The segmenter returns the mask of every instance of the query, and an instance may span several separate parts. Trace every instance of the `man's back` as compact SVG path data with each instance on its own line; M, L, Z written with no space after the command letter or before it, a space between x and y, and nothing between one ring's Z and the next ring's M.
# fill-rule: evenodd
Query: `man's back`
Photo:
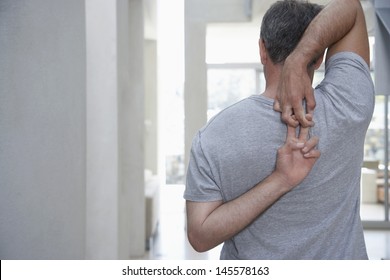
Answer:
M363 156L363 147L365 135L372 114L374 101L373 88L367 65L360 57L351 53L340 53L330 59L327 66L326 78L316 90L315 94L317 103L314 119L317 124L310 131L321 139L318 148L322 153L321 157L302 183L282 197L264 212L251 224L232 238L225 242L221 255L221 259L367 259L359 214L360 168ZM261 95L256 95L242 101L226 109L209 122L194 139L193 152L198 161L189 167L185 199L193 201L204 201L221 200L228 202L240 196L268 176L275 168L277 150L284 142L287 127L280 121L280 113L273 111L273 100Z
M292 0L275 2L263 17L259 42L260 60L263 65L266 82L266 88L262 96L252 97L225 110L210 122L196 137L193 144L187 176L186 192L187 228L189 241L196 250L204 251L224 242L221 258L266 259L367 259L359 210L360 200L359 196L361 167L365 134L372 116L374 101L373 87L369 71L369 45L363 9L359 0L333 0L323 9L306 2ZM314 72L320 65L326 50L326 78L313 95L311 83ZM289 125L284 126L281 120ZM295 129L298 125L299 133Z

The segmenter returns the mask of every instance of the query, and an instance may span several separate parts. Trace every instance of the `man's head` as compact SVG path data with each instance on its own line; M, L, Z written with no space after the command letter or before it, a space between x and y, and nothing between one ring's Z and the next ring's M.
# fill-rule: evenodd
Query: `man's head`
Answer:
M283 63L290 53L294 50L303 34L310 23L321 10L322 6L304 1L290 0L289 0L275 2L264 15L261 27L260 38L263 41L269 57L274 64L278 64Z

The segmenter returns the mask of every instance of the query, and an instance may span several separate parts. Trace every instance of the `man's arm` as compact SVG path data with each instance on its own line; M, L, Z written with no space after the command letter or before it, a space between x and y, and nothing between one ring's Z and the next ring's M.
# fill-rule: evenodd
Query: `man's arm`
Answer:
M308 134L308 128L302 129L298 139L295 134L295 128L288 127L287 139L284 145L278 150L277 163L274 172L267 178L239 197L226 203L221 201L209 202L196 202L186 201L187 219L187 230L189 240L194 249L200 252L206 251L216 246L237 234L257 218L264 211L282 196L301 182L309 173L321 153L314 148L318 143L318 137L313 137L307 140Z
M295 49L286 60L284 65L282 74L279 85L278 100L275 104L275 109L282 111L282 119L288 124L296 127L299 123L303 126L308 126L312 124L306 117L304 109L302 105L302 100L306 98L307 108L307 113L312 116L315 107L315 103L311 81L309 78L308 69L325 51L328 48L326 60L337 53L344 51L354 52L363 58L369 66L369 49L368 38L364 14L359 0L333 0L313 20L308 27L299 43Z

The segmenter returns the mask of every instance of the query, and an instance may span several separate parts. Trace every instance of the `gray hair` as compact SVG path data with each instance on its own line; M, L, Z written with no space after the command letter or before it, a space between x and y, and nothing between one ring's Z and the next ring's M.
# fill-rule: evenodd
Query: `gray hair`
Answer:
M317 14L322 10L322 6L317 4L309 3L306 1L286 0L284 1L278 1L271 6L263 17L260 34L260 38L264 41L266 50L272 61L276 64L283 63L290 53L294 50L306 29L307 27Z

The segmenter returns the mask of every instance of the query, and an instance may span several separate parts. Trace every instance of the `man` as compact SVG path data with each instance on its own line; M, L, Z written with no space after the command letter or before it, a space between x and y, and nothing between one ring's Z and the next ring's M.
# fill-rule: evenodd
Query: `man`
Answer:
M359 0L336 0L321 10L315 5L293 1L285 1L274 4L264 16L259 43L261 60L266 80L266 89L263 94L249 97L224 110L199 131L193 141L185 191L188 238L197 251L206 251L222 243L221 259L367 259L362 226L359 214L360 200L360 176L364 139L374 108L374 92L369 70L369 48L364 16ZM313 93L311 83L314 71L321 63L323 53L327 49L325 78ZM273 110L273 106L282 112L282 119L288 123L287 127L281 120L279 112ZM303 99L306 103L306 113L302 105Z

